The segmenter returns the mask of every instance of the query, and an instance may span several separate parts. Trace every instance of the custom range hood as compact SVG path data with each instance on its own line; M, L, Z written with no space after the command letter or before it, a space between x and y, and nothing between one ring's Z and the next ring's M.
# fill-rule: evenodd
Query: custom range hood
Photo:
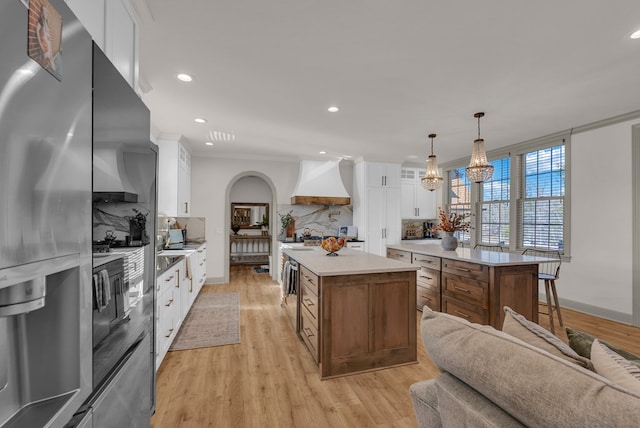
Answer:
M138 195L128 180L125 167L124 151L120 148L100 148L94 147L93 156L93 202L138 202Z
M340 173L339 164L337 161L318 161L302 160L300 164L298 180L291 199L291 204L296 205L348 205L351 201L342 181Z

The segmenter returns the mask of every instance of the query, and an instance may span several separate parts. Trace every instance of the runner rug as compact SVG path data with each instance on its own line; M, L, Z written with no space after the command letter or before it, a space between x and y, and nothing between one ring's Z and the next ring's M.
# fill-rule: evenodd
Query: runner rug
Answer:
M239 293L235 292L230 293L201 293L194 302L189 312L169 350L174 351L216 346L240 343Z

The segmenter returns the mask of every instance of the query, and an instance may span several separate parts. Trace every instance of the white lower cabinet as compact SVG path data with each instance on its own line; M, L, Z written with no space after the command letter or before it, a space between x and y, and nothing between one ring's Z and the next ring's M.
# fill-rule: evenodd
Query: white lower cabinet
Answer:
M364 242L349 242L349 240L346 244L346 247L352 249L362 251L364 251Z
M180 272L184 267L184 261L180 261L157 278L156 294L156 370L158 369L172 342L175 337L180 320L179 287L179 278Z
M182 255L184 258L157 277L156 288L156 371L160 365L188 314L197 296L206 280L206 242L194 250L172 250L164 251L159 255Z
M205 283L207 274L206 265L207 258L206 255L206 243L203 243L196 251L197 258L196 261L196 265L194 269L193 279L195 283L194 288L193 299L195 300L202 287Z

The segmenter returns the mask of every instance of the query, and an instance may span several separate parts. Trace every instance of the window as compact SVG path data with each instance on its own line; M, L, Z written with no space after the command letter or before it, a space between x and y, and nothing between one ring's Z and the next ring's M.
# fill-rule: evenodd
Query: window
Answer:
M519 219L521 234L520 247L529 248L529 247L563 251L564 233L565 189L565 145L559 145L552 147L525 153L520 157L521 167L523 174L520 192Z
M465 174L465 168L463 167L449 171L449 212L460 214L471 213L471 184ZM463 232L459 231L454 234L460 242L470 242L470 232Z
M569 184L567 180L567 166L570 162L570 135L562 134L520 143L493 153L491 164L495 167L491 180L477 185L467 180L462 162L458 161L445 168L448 174L448 187L445 193L451 212L464 213L471 212L471 233L456 233L459 240L472 246L479 244L501 245L512 251L520 252L526 248L535 248L545 250L557 250L569 257L569 228L564 226L569 209Z
M482 194L480 208L481 213L480 217L479 242L486 244L496 244L509 246L510 226L510 158L506 157L489 163L494 166L494 172L491 180L482 184Z

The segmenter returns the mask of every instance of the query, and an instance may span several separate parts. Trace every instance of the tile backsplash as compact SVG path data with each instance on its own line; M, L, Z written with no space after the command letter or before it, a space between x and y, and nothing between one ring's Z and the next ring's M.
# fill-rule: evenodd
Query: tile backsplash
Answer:
M339 231L339 227L353 225L353 211L351 205L332 206L326 205L300 205L278 204L277 215L273 217L276 224L279 237L284 237L284 232L281 225L280 216L284 215L290 212L295 220L296 236L301 237L306 227L310 229L313 236L337 236Z

